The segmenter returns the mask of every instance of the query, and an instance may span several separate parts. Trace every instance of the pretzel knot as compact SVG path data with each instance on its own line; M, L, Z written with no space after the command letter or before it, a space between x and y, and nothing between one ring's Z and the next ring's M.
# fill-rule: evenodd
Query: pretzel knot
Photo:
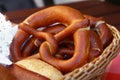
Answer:
M92 17L90 16L84 15L78 11L72 8L64 6L53 6L55 7L50 7L43 10L37 12L33 14L26 19L21 23L19 25L19 29L16 34L12 42L10 49L12 60L15 62L19 60L23 59L34 54L34 53L38 53L37 56L39 53L39 58L48 63L52 65L61 71L61 72L66 73L71 71L78 67L79 67L92 60L102 52L103 48L103 46L106 47L109 43L112 37L112 35L107 27L107 26L101 19Z

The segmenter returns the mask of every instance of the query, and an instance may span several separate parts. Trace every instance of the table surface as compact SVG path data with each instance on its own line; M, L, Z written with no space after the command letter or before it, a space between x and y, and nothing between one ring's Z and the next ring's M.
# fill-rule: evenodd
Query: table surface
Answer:
M80 2L65 4L60 4L62 5L66 5L74 8L79 10L81 12L85 14L87 14L97 17L104 17L106 22L114 26L119 30L120 30L120 5L116 5L111 3L106 2L94 1L83 1L85 2ZM47 8L45 7L41 8L35 8L22 10L10 12L5 12L4 14L8 16L9 20L15 23L19 23L25 19L27 17L33 13L40 10L44 8Z

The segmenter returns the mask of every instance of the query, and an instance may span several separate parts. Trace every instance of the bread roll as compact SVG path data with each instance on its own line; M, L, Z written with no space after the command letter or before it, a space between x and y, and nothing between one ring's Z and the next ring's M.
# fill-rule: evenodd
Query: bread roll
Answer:
M39 74L46 77L47 78L51 80L57 80L55 79L59 80L63 80L63 76L61 72L52 66L38 59L25 59L20 61L19 61L12 65L12 67L8 69L13 70L10 72L14 71L17 72L22 71L24 72L20 72L20 76L22 73L23 76L20 77L23 77L24 76L24 78L25 78L27 73L27 75L31 75L32 77L33 73L37 75L38 74ZM28 80L28 76L27 79L26 79L23 80ZM22 70L20 69L23 68ZM37 80L39 79L34 79Z
M12 75L14 75L16 79L14 80L49 80L49 79L39 74L25 69L15 64L13 64L8 67L8 68Z

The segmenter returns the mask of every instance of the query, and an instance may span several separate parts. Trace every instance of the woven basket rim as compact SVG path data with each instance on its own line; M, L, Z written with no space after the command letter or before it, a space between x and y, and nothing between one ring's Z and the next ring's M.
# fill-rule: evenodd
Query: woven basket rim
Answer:
M64 76L64 80L97 80L97 77L101 78L99 77L103 74L106 67L110 62L118 53L120 51L119 47L120 49L120 33L114 26L107 24L110 29L111 30L113 35L113 39L111 43L105 48L101 55L92 61L86 64L81 67L76 69L69 73L65 75Z

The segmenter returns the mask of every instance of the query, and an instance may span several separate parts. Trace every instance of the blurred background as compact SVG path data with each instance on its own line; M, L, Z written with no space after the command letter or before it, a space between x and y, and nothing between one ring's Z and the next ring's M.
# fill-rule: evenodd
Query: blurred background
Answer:
M120 2L120 0L0 0L0 12L5 12L18 10L30 8L41 7L53 5L62 4L75 2L82 1L107 1L112 3L119 4Z

